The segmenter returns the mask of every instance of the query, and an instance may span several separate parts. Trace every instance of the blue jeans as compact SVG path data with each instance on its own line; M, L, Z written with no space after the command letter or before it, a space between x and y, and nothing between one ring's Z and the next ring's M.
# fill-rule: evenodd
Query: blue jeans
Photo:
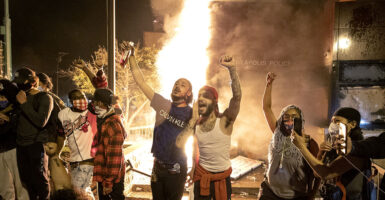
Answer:
M73 186L77 188L82 190L86 190L91 185L91 181L93 174L93 170L94 166L90 165L74 165L76 166L71 166L71 170L70 175L71 173L71 179Z

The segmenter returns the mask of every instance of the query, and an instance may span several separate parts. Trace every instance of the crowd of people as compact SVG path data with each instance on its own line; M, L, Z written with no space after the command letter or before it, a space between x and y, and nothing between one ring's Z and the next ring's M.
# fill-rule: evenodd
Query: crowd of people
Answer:
M117 102L118 97L109 89L102 68L94 74L83 61L75 64L87 74L96 90L90 99L79 89L72 90L67 94L71 104L68 108L60 98L51 92L52 82L47 75L25 67L16 71L13 80L0 79L0 178L0 199L108 199L119 200L124 199L124 179L126 170L123 149L126 132L121 120L121 110ZM156 92L146 83L135 58L135 50L133 46L129 46L127 58L134 80L145 96L149 99L156 114L151 152L155 158L151 176L152 197L156 200L181 200L186 184L194 184L194 199L210 199L221 200L232 199L232 190L230 176L232 171L230 157L231 137L236 119L239 113L242 94L234 59L230 56L222 56L219 63L230 72L232 96L226 109L221 113L218 106L218 93L215 88L207 85L200 89L197 100L191 105L193 98L191 82L183 77L176 81L171 92L171 101ZM364 140L359 124L361 116L359 112L352 108L340 108L334 114L331 120L328 137L319 146L304 130L304 114L298 106L288 104L276 118L271 108L273 83L276 77L275 73L268 73L262 108L272 135L268 153L268 162L264 180L261 185L259 195L261 200L291 199L300 200L314 198L318 191L324 199L340 200L373 199L367 179L371 174L371 158L383 158L385 153L381 147L384 143L383 134L379 137ZM190 136L194 137L193 166L188 172L187 157L184 151L185 143ZM59 156L65 142L71 151L68 167ZM347 138L340 138L340 124L345 126ZM90 190L90 185L98 186L97 197ZM345 154L341 154L341 149L346 150Z

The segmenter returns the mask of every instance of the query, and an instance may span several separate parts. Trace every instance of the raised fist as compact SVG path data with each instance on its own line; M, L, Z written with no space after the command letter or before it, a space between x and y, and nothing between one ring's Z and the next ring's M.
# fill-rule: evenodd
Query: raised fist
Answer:
M219 59L221 60L219 61L222 66L229 68L234 68L235 66L235 58L234 60L232 56L223 56Z
M277 74L272 73L274 72L270 72L267 74L266 81L269 86L275 79L276 75Z

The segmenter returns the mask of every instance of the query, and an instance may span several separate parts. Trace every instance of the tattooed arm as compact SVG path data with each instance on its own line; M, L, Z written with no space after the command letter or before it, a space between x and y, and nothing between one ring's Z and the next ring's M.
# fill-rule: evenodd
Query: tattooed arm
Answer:
M236 118L240 110L240 105L242 93L241 91L241 87L238 75L236 69L235 65L235 61L232 57L228 56L225 56L220 59L220 64L228 69L230 74L231 80L231 85L233 96L230 101L229 107L225 110L224 115L226 118L226 123L225 128L226 128L235 121Z
M46 152L46 153L49 157L49 168L51 176L51 179L54 185L55 191L63 189L71 189L72 187L71 178L63 164L63 162L59 157L58 153L57 152L57 147L56 143L52 143L48 144L47 143L43 145Z
M195 125L199 117L198 110L198 103L196 102L194 102L193 106L192 117L189 121L189 122L186 128L177 136L176 141L176 146L179 148L184 148L186 142L189 137L193 135L195 127Z

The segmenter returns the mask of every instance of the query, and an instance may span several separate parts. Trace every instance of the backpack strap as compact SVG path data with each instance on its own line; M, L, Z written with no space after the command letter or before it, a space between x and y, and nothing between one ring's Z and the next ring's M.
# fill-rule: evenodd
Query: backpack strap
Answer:
M342 192L343 196L342 196L341 200L346 200L346 189L344 185L342 183L340 179L342 177L338 177L338 179L336 183L336 186L338 186Z

